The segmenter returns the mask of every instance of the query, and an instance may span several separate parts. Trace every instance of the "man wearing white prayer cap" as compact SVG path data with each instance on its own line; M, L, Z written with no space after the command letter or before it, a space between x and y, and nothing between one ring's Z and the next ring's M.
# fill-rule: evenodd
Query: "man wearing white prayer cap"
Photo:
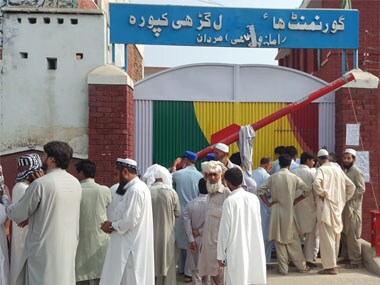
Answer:
M320 149L317 154L319 162L321 166L317 169L316 177L313 183L313 190L318 198L319 197L317 209L317 221L319 229L320 247L321 258L323 270L319 271L318 274L325 274L336 275L338 272L336 264L338 253L340 237L343 227L342 217L341 215L346 202L353 196L356 187L340 168L334 166L329 162L328 157L329 153L324 149Z
M229 147L225 144L221 143L217 143L213 148L213 151L215 155L215 160L218 161L222 162L227 169L225 170L235 167L239 168L242 172L243 172L240 166L231 162L231 161L228 157L229 151ZM243 177L243 180L242 187L247 190L247 184L245 179Z
M343 259L337 263L346 263L345 268L358 268L362 265L361 249L361 245L359 241L361 236L362 224L362 205L363 195L365 191L365 180L362 171L355 165L356 159L356 150L350 148L345 150L343 158L343 167L346 174L351 181L355 184L356 188L354 194L351 199L348 200L344 208L342 215L343 222L342 241L342 253Z
M110 239L106 257L102 271L100 285L118 284L122 285L126 284L131 285L150 284L154 284L154 266L153 229L152 204L150 191L146 184L139 179L137 175L137 162L128 158L118 158L116 162L116 167L119 172L120 183L116 192L118 200L111 221L105 221L101 226L102 230L110 235Z
M154 172L155 181L150 188L152 201L153 221L154 250L155 272L155 285L169 285L176 284L176 260L175 237L175 221L180 215L181 210L177 193L174 190L163 183L164 179L169 172L166 168L161 167L157 167Z
M222 184L222 174L227 170L223 163L219 161L210 161L201 163L202 170L206 178L206 185L208 193L208 204L202 236L202 247L198 261L199 275L202 276L210 276L211 284L224 284L224 275L223 268L220 267L217 261L217 243L219 227L222 213L222 208L224 200L230 195L230 190Z
M213 148L213 151L215 155L215 160L222 162L228 169L232 167L234 167L234 165L228 158L229 151L229 147L225 144L221 143L217 143Z

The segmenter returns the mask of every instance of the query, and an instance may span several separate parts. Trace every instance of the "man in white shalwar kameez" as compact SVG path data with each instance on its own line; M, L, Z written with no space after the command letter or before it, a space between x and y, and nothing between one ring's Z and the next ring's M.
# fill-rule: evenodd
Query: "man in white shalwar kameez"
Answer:
M222 184L221 178L224 170L226 170L223 164L218 161L202 162L202 172L205 173L207 181L208 198L207 202L208 204L202 238L202 246L198 262L199 272L199 276L210 276L210 285L220 285L224 284L224 277L223 268L218 265L217 258L217 243L220 220L221 219L223 203L230 194L230 190Z
M311 269L317 266L313 262L315 256L314 252L316 245L316 229L317 225L316 214L316 199L313 191L311 194L297 204L294 209L300 235L305 237L304 242L303 252L305 257L306 263ZM312 190L312 185L314 181L315 177L315 173L312 169L315 163L313 154L306 152L302 152L300 159L300 163L299 167L294 170L293 169L293 173L300 177L307 186ZM303 194L299 192L295 195L297 197Z
M2 170L2 166L0 164L0 285L8 285L9 279L9 271L8 248L7 239L6 237L4 225L7 219L6 210L4 203L8 200L5 194L5 186L3 174ZM3 202L3 196L6 201Z
M264 249L263 235L261 230L260 207L259 201L256 195L245 191L241 186L243 179L243 175L241 171L235 167L226 171L224 178L228 187L232 192L230 196L224 202L218 237L217 256L218 262L220 266L225 268L224 273L225 285L233 285L237 284L241 285L262 284L266 284L266 261Z
M181 211L178 196L174 189L170 188L163 183L165 177L170 174L168 170L162 167L163 168L157 168L153 173L155 181L150 187L152 202L153 219L154 229L154 250L155 272L155 285L169 285L176 284L176 263L175 232L175 221L180 215Z
M16 178L16 183L12 190L12 202L15 203L19 201L22 198L33 179L31 176L35 172L41 171L42 163L39 155L35 153L31 153L29 154L23 155L17 158L17 165L19 172ZM17 271L20 265L22 254L24 247L26 236L28 232L28 226L20 227L14 222L12 222L11 248L10 267L10 285L15 284L17 276Z
M7 216L5 211L5 207L1 202L0 205L0 285L8 285L9 279L9 266L8 253L8 249L7 238L6 237L4 225L7 219Z
M21 200L7 207L8 217L18 224L29 222L29 228L16 282L17 285L31 284L46 285L75 285L75 261L76 251L79 239L79 227L81 188L79 181L73 176L66 172L73 154L72 148L65 142L54 141L47 143L44 147L44 153L42 157L43 168L47 170L46 175L36 179L30 185Z
M323 269L317 273L322 274L327 274L336 275L338 272L336 265L340 240L340 235L343 228L342 214L345 204L352 196L355 190L355 186L353 183L340 168L333 166L328 159L328 152L322 148L317 154L319 162L321 166L317 169L316 177L313 186L313 190L319 197L317 208L317 219L319 228L320 248L320 252Z
M150 191L146 184L139 179L137 175L137 162L128 158L125 159L117 158L117 166L120 176L120 182L116 193L122 198L114 209L113 220L104 222L101 227L103 231L110 234L110 239L106 257L102 271L100 285L129 285L154 284L154 259L153 236L153 226L152 207Z
M207 199L208 195L206 183L206 180L203 178L198 181L199 196L193 200L188 203L184 211L184 220L185 228L189 243L188 244L188 249L186 259L186 269L192 272L192 285L210 285L209 276L205 276L201 277L199 275L198 264L199 252L202 245L203 228L204 226L207 209Z

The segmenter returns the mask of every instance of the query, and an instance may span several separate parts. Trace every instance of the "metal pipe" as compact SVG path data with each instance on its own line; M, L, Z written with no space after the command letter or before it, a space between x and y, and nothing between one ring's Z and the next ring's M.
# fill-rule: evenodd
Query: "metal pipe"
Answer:
M349 82L355 79L353 73L348 73L327 85L319 89L305 97L296 102L294 102L281 109L262 119L255 123L251 124L252 128L256 131L284 116L301 108L315 100L339 88ZM232 134L219 142L227 145L231 144L237 141L239 137L239 132ZM197 153L198 159L204 158L207 154L213 151L213 146L208 146L208 147L198 152Z

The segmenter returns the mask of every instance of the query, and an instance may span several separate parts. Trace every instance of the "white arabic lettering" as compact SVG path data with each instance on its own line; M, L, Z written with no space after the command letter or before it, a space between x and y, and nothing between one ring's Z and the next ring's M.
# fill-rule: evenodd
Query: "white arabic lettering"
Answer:
M213 24L213 26L214 30L218 31L221 30L222 26L222 15L219 15L219 22L217 25L215 21Z
M172 28L176 30L181 29L183 27L191 27L193 26L193 22L191 17L188 14L185 19L186 20L177 20L176 22L172 21Z
M157 26L161 26L163 27L168 26L168 24L167 13L165 13L160 16L162 17L156 20L155 20L153 16L150 16L148 21L149 25L148 28L151 29L152 29Z
M299 22L295 23L290 22L289 21L287 25L289 30L308 31L320 31L325 34L329 31L329 24L327 23L323 24L322 21L319 21L320 18L319 15L315 15L314 20L315 20L320 22L315 22L313 21L309 23L309 24L305 22L303 23ZM334 34L338 31L343 31L345 28L344 23L345 17L341 16L337 19L339 20L334 20L331 25L331 29L330 32ZM280 22L280 18L277 23L275 18L273 18L273 28L276 29L281 29L282 25L282 22ZM293 13L291 18L292 20L296 20L297 19L297 15ZM299 20L303 21L305 20L305 16L301 16Z
M144 27L145 23L145 20L143 16L141 16L141 24L140 22L139 27Z
M204 28L210 28L211 26L211 22L210 20L211 14L210 12L206 12L202 14L201 13L197 16L200 18L203 18L203 16L205 20L200 20L200 26L197 27L197 30L202 30Z
M135 16L131 15L129 17L129 22L132 26L133 25L136 23L136 19Z
M280 17L278 21L276 24L276 19L277 18L273 17L273 28L277 30L280 29L284 30L285 28L285 23L283 19L281 18Z

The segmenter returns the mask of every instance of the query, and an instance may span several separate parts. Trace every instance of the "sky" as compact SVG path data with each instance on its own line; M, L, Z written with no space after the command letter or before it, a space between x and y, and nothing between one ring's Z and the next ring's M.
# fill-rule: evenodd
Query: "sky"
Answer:
M240 64L267 64L278 65L274 59L279 49L263 49L208 47L189 47L167 46L159 46L145 45L144 64L147 67L172 67L196 63L217 63ZM298 8L303 0L130 0L130 3L143 4L168 5L183 5L200 6L223 7L267 8Z

